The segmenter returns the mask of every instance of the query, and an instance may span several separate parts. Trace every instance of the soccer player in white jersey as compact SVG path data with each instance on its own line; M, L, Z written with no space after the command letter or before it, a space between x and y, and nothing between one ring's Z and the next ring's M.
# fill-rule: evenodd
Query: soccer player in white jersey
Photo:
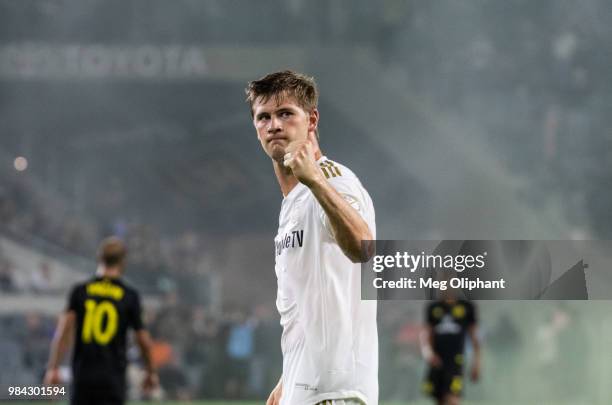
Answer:
M280 314L283 331L281 342L283 357L283 372L266 405L364 404L378 405L378 344L375 301L362 301L360 293L361 263L372 255L371 245L363 242L375 239L375 219L372 201L356 176L348 168L323 156L318 143L318 92L313 78L289 70L270 74L248 84L246 92L258 138L265 152L270 158L283 195L278 232L275 241L275 268L278 284L276 304Z

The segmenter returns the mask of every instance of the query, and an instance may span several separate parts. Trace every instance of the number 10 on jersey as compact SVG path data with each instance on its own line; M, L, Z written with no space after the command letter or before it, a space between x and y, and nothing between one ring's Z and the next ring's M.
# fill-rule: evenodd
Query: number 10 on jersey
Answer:
M107 345L117 332L118 320L118 315L115 306L109 301L104 301L98 302L88 298L85 302L85 309L86 311L83 323L82 334L82 341L85 343L91 343L93 339L98 345ZM106 316L106 325L102 324Z

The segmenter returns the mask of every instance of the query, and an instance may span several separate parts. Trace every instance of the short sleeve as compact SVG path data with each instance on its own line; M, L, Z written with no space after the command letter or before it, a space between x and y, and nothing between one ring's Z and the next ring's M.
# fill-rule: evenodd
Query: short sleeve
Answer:
M329 183L352 208L356 210L369 226L373 236L375 232L374 217L372 203L367 193L363 188L358 180L353 175L347 174L346 176L329 179ZM321 206L318 204L320 218L326 230L332 235L331 227L327 215Z
M470 326L476 324L478 321L477 317L476 308L474 304L470 302L469 301L466 305L467 309L466 320L468 325Z
M435 324L435 320L433 314L433 312L434 304L429 304L426 306L425 313L425 320L427 325L430 326L434 326Z
M71 311L77 311L79 307L79 288L80 287L77 286L73 287L69 294L66 308L66 312Z
M142 312L140 295L136 292L134 292L132 302L130 306L129 315L129 325L135 330L139 330L144 328L142 317Z
M330 184L343 198L346 201L358 212L365 218L367 208L366 203L363 198L364 194L361 186L357 179L349 176L344 179L334 179L329 181Z

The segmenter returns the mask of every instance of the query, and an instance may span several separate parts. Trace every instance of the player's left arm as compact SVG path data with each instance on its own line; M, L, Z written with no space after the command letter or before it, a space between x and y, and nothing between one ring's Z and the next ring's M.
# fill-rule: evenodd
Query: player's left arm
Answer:
M65 355L70 347L74 333L76 318L76 314L74 310L70 310L65 312L60 316L51 345L50 355L46 373L44 379L44 384L58 384L61 382L59 370L59 367Z
M145 377L142 383L142 386L145 391L149 391L155 389L159 384L159 378L153 362L152 353L152 349L153 343L150 335L146 329L142 328L135 332L137 344L138 344L145 367Z
M152 350L153 352L153 341L150 334L145 327L142 318L142 308L140 295L136 292L133 295L133 300L131 301L130 310L128 314L128 321L130 325L134 330L135 334L136 342L140 350L141 355L145 368L145 375L142 384L143 390L147 393L155 389L159 386L159 379L153 359Z
M478 336L478 329L477 322L469 326L468 331L474 352L474 356L470 376L473 381L478 381L480 377L481 363L481 347L480 340Z
M369 226L359 213L323 178L316 181L310 188L313 194L321 206L325 213L333 235L340 248L351 261L355 263L367 262L372 254L371 249L364 248L363 241L371 241L373 238Z
M435 368L439 368L443 365L442 361L438 354L433 350L433 339L434 333L432 325L427 325L424 329L419 335L421 347L421 352L426 362Z
M309 188L323 209L328 219L334 237L340 248L353 263L366 262L373 253L373 244L364 249L362 245L362 241L371 241L373 237L369 226L359 213L345 200L324 177L316 162L312 143L307 140L292 143L288 146L284 164L291 169L298 180Z

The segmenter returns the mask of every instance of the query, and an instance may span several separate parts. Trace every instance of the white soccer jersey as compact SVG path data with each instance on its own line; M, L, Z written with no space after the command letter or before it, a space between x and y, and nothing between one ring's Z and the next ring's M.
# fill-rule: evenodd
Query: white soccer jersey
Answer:
M283 355L283 387L281 405L312 405L327 399L358 398L368 405L378 405L378 341L376 319L376 301L361 301L361 266L350 261L341 250L333 237L326 215L309 188L299 182L283 200L279 220L279 227L275 242L275 269L278 283L277 304L283 330L281 344ZM372 200L356 176L345 167L323 157L317 161L330 184L364 217L375 239L375 215Z

